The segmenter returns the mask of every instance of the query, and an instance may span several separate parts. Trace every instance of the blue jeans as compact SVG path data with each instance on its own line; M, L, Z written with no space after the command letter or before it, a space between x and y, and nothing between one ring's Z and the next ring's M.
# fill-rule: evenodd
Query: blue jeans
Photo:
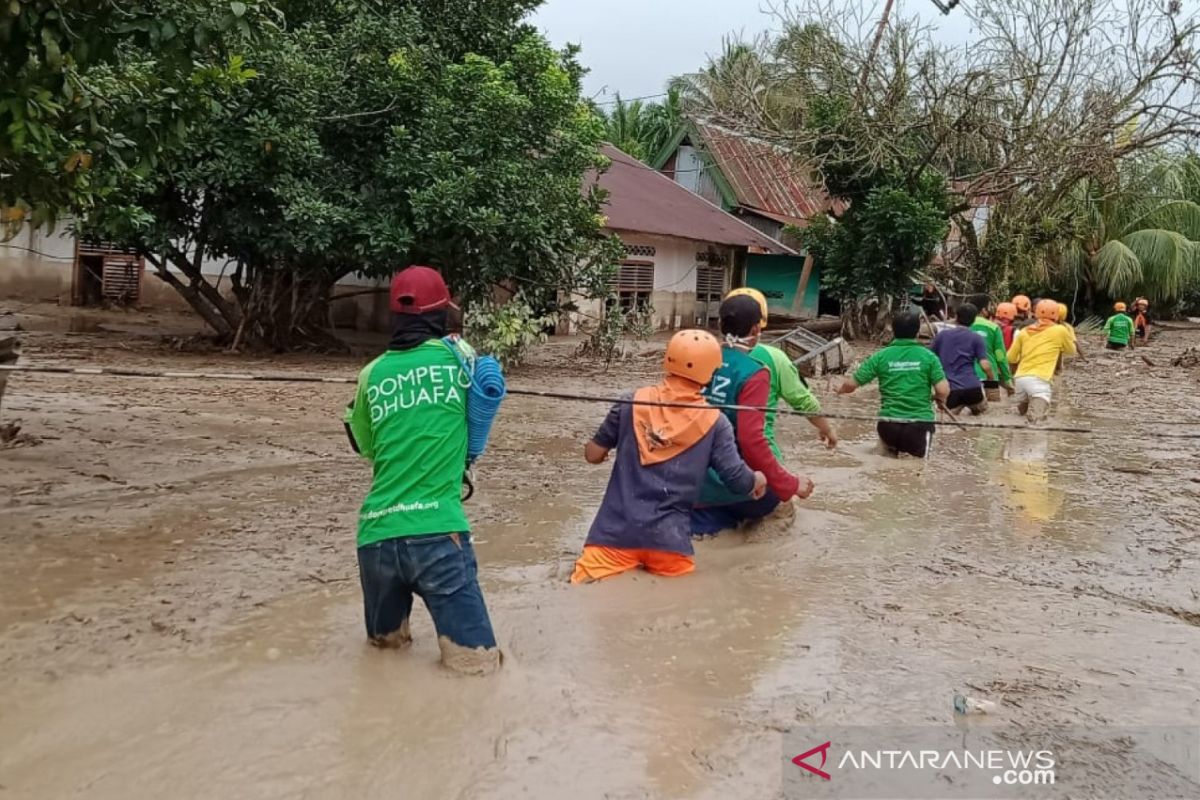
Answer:
M778 496L768 489L765 495L760 499L725 505L700 507L695 507L691 514L691 535L696 536L715 534L721 531L738 527L741 523L766 517L778 507L780 503Z
M455 644L469 648L494 648L496 641L477 577L477 563L468 533L392 538L360 547L358 553L360 577L363 593L367 636L373 641L382 642L388 637L403 631L402 638L407 639L407 622L411 612L414 594L421 596L429 610L439 637L445 637Z

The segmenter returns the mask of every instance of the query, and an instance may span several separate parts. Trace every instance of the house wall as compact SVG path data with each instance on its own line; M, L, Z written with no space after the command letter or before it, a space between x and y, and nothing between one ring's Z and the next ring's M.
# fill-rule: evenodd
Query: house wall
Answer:
M686 139L668 158L661 169L663 173L692 192L720 207L728 209L725 205L713 173L713 168L707 165L695 147Z
M763 292L767 296L769 310L774 313L813 318L818 316L820 292L820 269L814 265L807 283L804 300L797 305L797 294L805 260L805 256L770 255L750 254L747 260L746 284Z
M70 302L74 259L75 239L63 222L53 230L34 230L31 226L25 225L13 240L0 243L0 298L17 298L27 300L56 301L66 304Z
M51 230L36 230L27 224L10 242L0 242L0 299L10 298L31 301L48 301L66 305L71 304L74 275L75 235L70 229L71 220L62 220ZM333 301L333 316L337 326L366 331L385 331L391 325L386 292L360 293L365 289L386 287L388 282L351 275L338 282L333 295L355 293L352 297ZM149 268L142 275L138 308L190 311L188 304L172 287L160 279ZM208 259L201 264L201 272L216 284L223 294L230 295L229 270L224 260Z
M619 231L615 232L627 247L642 245L656 248L653 256L638 254L637 259L654 261L654 286L651 298L654 325L662 330L693 327L697 320L697 270L700 265L696 254L715 251L726 256L727 272L731 270L734 262L734 248L705 242ZM577 298L574 299L582 314L573 315L566 326L560 326L560 332L567 332L589 327L602 312L600 301Z

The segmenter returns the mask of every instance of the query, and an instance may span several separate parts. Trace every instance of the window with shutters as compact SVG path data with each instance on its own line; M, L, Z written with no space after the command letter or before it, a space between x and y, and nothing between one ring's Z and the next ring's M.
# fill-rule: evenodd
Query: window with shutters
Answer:
M610 281L610 285L621 309L626 312L643 311L649 308L654 285L654 263L650 261L627 259L620 264Z
M728 289L728 281L727 258L722 254L710 252L696 252L697 300L702 303L715 302L719 303Z

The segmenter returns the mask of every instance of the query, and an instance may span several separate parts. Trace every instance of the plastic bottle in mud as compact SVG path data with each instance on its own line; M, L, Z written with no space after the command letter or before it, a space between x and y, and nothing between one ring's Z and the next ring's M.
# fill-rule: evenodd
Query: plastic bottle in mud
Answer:
M953 700L953 704L955 712L960 715L981 714L987 714L992 713L996 710L997 706L996 702L980 698L969 697L965 695L955 693Z

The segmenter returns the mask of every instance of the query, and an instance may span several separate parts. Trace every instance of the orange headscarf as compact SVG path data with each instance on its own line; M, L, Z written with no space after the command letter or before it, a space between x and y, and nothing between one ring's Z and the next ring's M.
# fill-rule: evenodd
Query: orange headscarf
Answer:
M701 440L717 422L721 411L709 406L701 392L702 386L686 378L668 374L662 383L638 389L634 396L635 401L690 404L697 408L687 408L634 405L632 416L641 465L646 466L664 462L684 452Z

